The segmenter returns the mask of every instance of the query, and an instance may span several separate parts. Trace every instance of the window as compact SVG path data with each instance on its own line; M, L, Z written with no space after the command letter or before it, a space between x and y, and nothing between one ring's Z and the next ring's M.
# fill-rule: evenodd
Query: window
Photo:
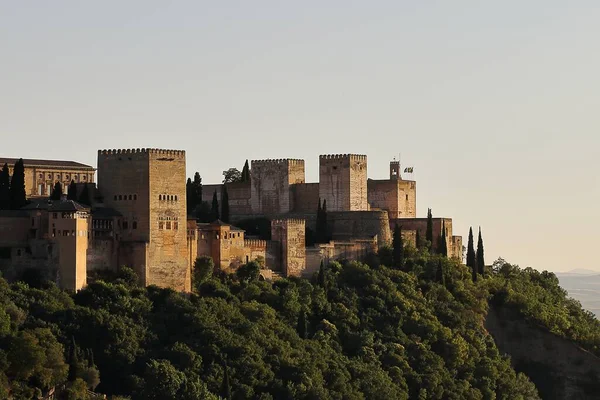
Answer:
M16 254L19 258L20 257L22 253L22 250L21 249L17 249Z
M123 221L123 229L126 230L128 229L128 223L127 221Z
M163 221L159 221L159 230L163 230L164 228L164 223Z
M117 195L114 195L114 200L116 201L118 197Z
M43 179L43 174L39 174L39 178L42 179Z
M133 200L137 200L137 196L135 193L133 196Z
M118 198L118 200L122 200L122 195L119 195Z
M132 229L137 229L137 221L133 221L132 224Z
M178 230L178 222L173 222L173 228L174 230Z
M32 218L31 221L31 226L34 227L35 225L35 219Z
M178 199L176 194L174 197L176 202Z
M162 195L159 195L159 201L162 200Z
M56 219L57 217L57 213L53 213L53 218Z
M168 221L166 223L166 229L169 230L171 229L171 223L172 222Z
M408 201L409 197L407 193L406 197L406 201Z
M132 195L129 195L129 200L132 200Z

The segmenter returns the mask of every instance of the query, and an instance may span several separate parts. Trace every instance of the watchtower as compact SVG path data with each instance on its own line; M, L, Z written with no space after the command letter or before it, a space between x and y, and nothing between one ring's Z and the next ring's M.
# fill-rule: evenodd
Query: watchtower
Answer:
M400 162L395 160L390 162L390 180L402 180L400 168Z
M320 164L319 196L322 201L327 200L327 211L364 211L368 210L367 190L367 155L345 154L347 155L320 155Z
M142 284L170 287L176 290L186 291L190 290L190 274L187 256L187 236L185 151L175 150L150 149L128 149L124 150L99 150L98 155L98 188L104 198L104 203L118 211L123 215L121 227L122 236L119 263L131 266L137 272Z
M288 213L293 209L293 197L290 193L290 185L300 183L305 183L305 167L304 160L292 159L277 159L275 160L253 160L251 163L251 208L253 214L270 215L276 215Z
M281 252L280 259L284 276L301 276L306 267L305 220L301 219L278 219L271 222L271 231L272 241L279 243L279 248Z

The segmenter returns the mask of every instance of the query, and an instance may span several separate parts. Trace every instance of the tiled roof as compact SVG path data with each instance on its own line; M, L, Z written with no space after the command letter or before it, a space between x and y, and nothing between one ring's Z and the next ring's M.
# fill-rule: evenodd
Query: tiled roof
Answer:
M95 170L92 166L72 161L54 160L23 159L24 167L33 167L62 168L85 169L90 171ZM16 158L0 158L0 167L6 164L12 166L19 160Z
M87 206L85 206L72 200L68 200L64 201L55 201L49 206L48 210L52 212L67 212L84 211L88 211L91 209Z

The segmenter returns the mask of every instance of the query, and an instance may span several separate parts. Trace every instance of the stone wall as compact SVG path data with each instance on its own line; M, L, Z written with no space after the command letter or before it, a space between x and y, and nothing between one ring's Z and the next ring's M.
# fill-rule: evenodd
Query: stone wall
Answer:
M258 215L276 215L288 213L292 210L293 204L293 200L290 189L291 184L305 183L304 166L304 160L284 159L277 160L253 160L251 163L251 209L253 214Z
M87 253L87 271L96 270L112 269L113 270L119 267L118 263L119 247L119 243L113 238L94 238L90 241Z
M368 210L367 189L367 157L364 155L350 155L322 155L319 159L319 172L320 176L319 181L319 196L322 200L327 201L327 211L363 211Z
M306 267L303 273L304 277L309 277L318 271L322 261L326 266L330 262L338 260L361 261L369 254L377 252L378 246L376 238L371 239L344 241L332 241L328 243L315 245L306 249Z
M4 210L0 210L0 247L26 246L28 241L29 231L31 224L29 216L27 213L19 210L15 211Z
M319 183L304 183L302 184L295 184L291 185L291 189L293 197L293 213L311 213L316 214L319 204Z
M281 219L272 221L272 241L280 243L281 249L281 263L283 272L285 276L301 276L306 266L305 239L305 221L298 219Z
M380 247L391 243L392 240L388 215L386 211L362 211L360 212L328 212L327 214L329 227L334 240L343 240L372 238L376 237Z
M405 218L414 218L416 215L416 182L412 181L396 180L376 180L368 179L368 201L371 209L380 209L387 210L390 219Z
M446 230L446 236L448 253L448 257L460 259L462 262L462 237L453 235L451 218L432 218L433 238L432 249L435 251L439 251L439 238L442 232L442 226L444 226ZM397 223L399 225L405 230L418 231L420 236L421 240L425 240L427 227L427 218L411 218L407 219L401 219L389 220L392 231Z
M229 199L230 213L230 217L236 218L236 216L251 215L252 213L251 200L251 182L237 182L235 183L230 183L226 185ZM216 191L220 207L221 210L222 206L222 196L223 184L215 184L211 185L203 185L202 197L202 201L212 204L213 195Z

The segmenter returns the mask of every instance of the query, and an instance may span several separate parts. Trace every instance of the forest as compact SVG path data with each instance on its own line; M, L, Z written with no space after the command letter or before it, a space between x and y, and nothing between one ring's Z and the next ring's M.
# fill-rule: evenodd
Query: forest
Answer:
M32 398L93 399L98 392L114 399L531 399L539 398L537 389L527 376L512 369L509 357L501 354L483 324L489 305L503 305L517 311L521 317L600 355L600 324L591 313L585 311L559 287L555 274L520 268L500 259L474 283L470 269L454 260L406 246L400 266L392 260L392 249L385 249L361 262L335 261L323 266L311 279L291 278L271 282L260 280L258 262L249 262L232 275L215 271L211 258L198 258L194 271L193 294L181 294L169 289L137 286L135 273L125 266L117 272L103 272L90 277L88 286L74 295L60 290L53 283L40 281L34 273L25 274L22 281L10 283L0 278L0 398L28 399Z

